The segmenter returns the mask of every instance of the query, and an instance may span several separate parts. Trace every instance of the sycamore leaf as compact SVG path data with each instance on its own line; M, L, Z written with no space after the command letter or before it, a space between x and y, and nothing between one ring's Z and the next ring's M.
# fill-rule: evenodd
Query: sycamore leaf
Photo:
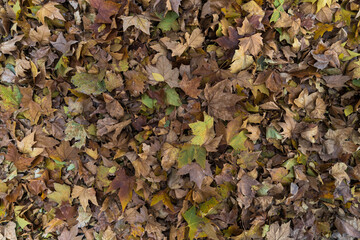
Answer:
M5 111L9 111L11 113L18 109L20 105L22 97L22 95L19 89L16 85L6 87L2 85L0 85L0 99L1 97L0 106L1 110Z
M161 154L162 158L161 161L161 165L165 171L168 171L175 163L177 158L180 151L179 149L166 142L167 143L164 143L161 150Z
M20 141L17 140L17 146L20 151L21 152L29 155L29 156L34 158L35 157L41 154L44 150L44 148L33 148L33 146L36 142L35 140L34 142L35 132L35 131L25 137Z
M40 10L37 11L36 16L42 24L45 24L45 17L46 17L52 20L57 19L64 21L65 21L64 17L61 14L59 9L54 6L59 5L58 3L54 2L48 2L48 3L41 7Z
M252 65L254 61L253 57L249 55L245 55L245 51L246 51L241 45L238 50L236 50L234 55L232 59L232 63L230 67L231 74L232 73L236 73L247 68Z
M205 168L206 160L206 149L197 145L184 144L184 145L181 149L178 156L178 167L181 168L186 165L189 164L195 159L198 164L203 168Z
M72 146L79 148L85 146L86 141L87 133L84 126L72 120L66 124L66 127L65 132L66 136L64 139L65 141L69 141L73 139L74 138L77 142Z
M200 145L200 146L204 144L215 137L215 133L213 127L214 123L214 119L210 116L205 113L204 114L204 121L198 121L194 123L189 124L190 128L191 128L194 135L195 135L191 141L192 144L196 145Z
M134 184L134 178L129 176L125 173L125 170L121 168L115 173L116 175L115 179L110 183L109 187L106 192L107 193L114 191L114 190L118 190L118 196L120 200L122 207L123 212L130 201L132 197Z
M174 207L168 194L166 190L167 189L160 191L153 195L150 206L153 206L161 201L162 201L163 204L172 211L174 211Z
M266 235L266 239L269 240L286 240L293 239L289 237L291 229L290 226L290 221L286 223L285 223L280 226L279 226L278 222L276 222L270 225L270 228Z
M84 188L80 186L75 186L73 189L72 194L72 198L79 198L81 206L82 206L85 211L88 205L88 201L91 201L94 205L98 206L98 205L96 197L96 193L94 188Z
M205 169L201 167L198 163L192 163L182 167L177 173L178 175L182 175L189 174L190 176L190 181L194 182L198 187L200 190L202 186L202 183L205 177L208 176L212 177L212 175L209 164L206 164L206 165Z
M35 158L31 158L25 157L19 153L17 149L14 145L10 143L8 146L7 150L7 154L5 155L5 159L14 163L15 167L20 171L23 171L27 169L31 166L31 164L34 159Z
M196 210L195 206L192 206L191 208L186 211L183 215L184 218L188 224L189 230L189 236L190 240L194 239L197 232L200 227L200 223L204 223L204 219L200 217L196 214Z
M103 80L103 76L102 74L94 75L96 74L82 73L77 73L71 78L71 82L78 88L74 89L82 93L89 95L91 94L98 95L106 91L105 84Z
M327 5L330 9L331 3L332 5L332 0L317 0L317 11L315 12L319 12L322 8L326 6Z
M47 25L44 25L37 27L36 30L32 28L30 30L29 36L32 41L37 42L42 45L49 43L49 38L51 35L50 31Z
M177 18L179 17L177 13L170 11L168 11L164 19L161 20L157 27L161 29L163 31L170 31L172 29L177 29L178 27Z
M266 138L269 139L273 139L280 140L284 137L281 135L280 135L274 127L268 127L266 133Z
M149 75L149 79L151 84L154 85L158 84L159 82L164 81L172 88L177 87L179 87L178 81L179 71L177 68L173 69L171 64L169 60L168 60L166 56L160 56L157 61L156 66L151 66L151 65L146 68Z
M196 77L190 80L187 75L188 74L184 74L182 77L182 80L179 85L180 85L180 88L189 96L193 98L198 98L198 97L202 90L197 88L200 86L201 78L202 77Z
M148 19L141 15L135 15L133 16L121 16L121 18L123 21L123 30L126 31L128 27L133 26L147 34L150 35L150 26L151 24L149 20Z
M244 50L244 52L249 51L253 56L257 56L257 54L261 51L261 47L263 44L262 40L261 33L256 33L258 34L254 34L249 37L241 38L240 41L240 46L242 46Z
M182 104L180 98L178 94L174 88L166 87L165 90L166 100L167 104L177 107L181 106Z
M248 149L245 146L245 141L247 140L246 131L247 130L244 130L242 131L236 135L230 140L229 145L233 147L234 149L234 150L238 151L238 150L242 151Z
M194 48L200 48L205 39L203 34L202 34L200 29L198 28L196 28L191 34L190 36L188 32L185 33L185 38L188 46Z
M49 194L48 195L47 197L52 200L60 204L63 202L70 202L70 190L71 192L70 186L69 186L65 184L54 183L54 185L55 191Z
M112 23L112 20L109 18L112 16L118 13L118 12L122 5L113 1L101 0L90 0L90 5L98 10L98 14L96 16L95 22L100 24L105 23Z

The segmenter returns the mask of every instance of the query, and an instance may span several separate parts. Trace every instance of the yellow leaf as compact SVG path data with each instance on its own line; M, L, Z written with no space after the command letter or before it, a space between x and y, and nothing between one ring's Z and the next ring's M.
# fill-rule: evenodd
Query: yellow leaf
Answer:
M152 73L152 75L155 80L156 81L161 82L159 81L164 81L165 80L163 76L161 74L157 73Z
M49 194L48 197L50 199L60 204L63 202L70 202L70 188L68 185L64 184L54 183L54 185L55 191Z
M204 114L204 120L203 122L199 121L198 122L189 124L189 125L192 130L194 135L195 135L193 139L191 141L192 144L197 145L202 145L215 137L215 133L213 128L214 120L213 118L205 113Z

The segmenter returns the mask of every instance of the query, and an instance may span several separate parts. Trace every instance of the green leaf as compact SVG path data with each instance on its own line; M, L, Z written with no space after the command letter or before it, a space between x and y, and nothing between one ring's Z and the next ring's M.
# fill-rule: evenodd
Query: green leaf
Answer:
M205 113L204 114L204 121L198 121L194 123L189 124L190 128L191 128L194 135L195 135L191 141L192 144L197 145L202 145L209 139L213 138L215 134L213 129L214 119L210 116Z
M247 139L246 132L246 130L244 130L242 131L236 135L230 140L229 145L235 149L233 150L238 150L243 151L247 149L244 144Z
M98 95L106 91L105 84L103 80L103 74L99 74L95 75L96 74L82 73L78 73L72 77L71 82L77 87L76 90L80 92L88 95L92 94L94 95Z
M149 108L152 109L154 108L157 102L157 100L155 99L150 98L147 94L143 94L145 95L142 95L142 99L141 100L144 105Z
M13 112L18 109L22 98L22 94L20 92L19 88L15 85L6 87L2 85L0 85L0 99L1 97L2 101L0 101L0 108L3 110Z
M66 127L65 132L66 136L64 140L67 141L69 141L73 139L73 138L77 141L73 146L80 148L84 146L85 146L86 141L87 133L83 125L75 122L75 121L72 120L66 124L67 128Z
M181 168L186 165L190 163L191 163L194 158L195 148L194 150L194 145L185 144L181 149L178 156L178 167Z
M276 131L274 127L268 127L266 133L266 139L269 139L270 138L279 140L283 138L282 135L281 135Z
M178 156L178 167L181 168L186 165L191 163L194 159L202 168L205 168L206 160L206 149L200 146L196 145L184 144L184 145L181 149Z
M181 104L182 104L179 96L175 89L169 87L165 88L166 100L166 101L169 105L176 106L181 106Z
M204 169L205 169L206 159L206 149L203 147L198 146L194 146L195 151L194 152L194 158L197 163Z
M158 25L157 27L161 29L163 31L170 31L171 29L176 30L178 28L178 24L176 20L178 17L178 16L175 12L171 11L169 11L166 15L166 17L162 19L162 20Z
M196 210L195 206L192 206L191 208L186 211L183 215L184 218L188 224L189 230L189 237L191 240L194 239L195 235L197 231L200 226L199 225L204 222L203 218L202 218L197 215L196 214Z
M357 87L360 87L360 78L358 79L354 79L352 80L352 84Z

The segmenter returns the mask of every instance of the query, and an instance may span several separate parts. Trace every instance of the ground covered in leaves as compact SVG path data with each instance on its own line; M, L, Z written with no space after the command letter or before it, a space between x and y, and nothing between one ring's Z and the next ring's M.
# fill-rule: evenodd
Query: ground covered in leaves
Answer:
M359 128L360 84L359 32L360 6L358 1L316 0L150 0L3 0L0 4L0 218L0 239L114 240L119 239L262 239L275 240L298 239L360 239L360 135Z

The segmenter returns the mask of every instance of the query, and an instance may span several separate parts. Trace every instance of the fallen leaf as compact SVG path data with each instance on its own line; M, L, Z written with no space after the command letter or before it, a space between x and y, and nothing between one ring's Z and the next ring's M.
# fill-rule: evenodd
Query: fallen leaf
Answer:
M82 206L85 211L88 205L88 201L91 201L94 205L98 206L97 200L96 197L96 193L94 188L86 188L79 186L74 186L74 187L72 191L72 198L79 198L81 206Z
M128 27L133 26L145 33L149 35L150 35L150 27L151 23L150 22L145 16L139 15L136 15L132 16L121 16L121 18L123 21L123 30L126 31Z
M52 20L57 19L64 21L66 21L65 20L59 9L55 7L60 4L53 2L49 2L44 5L37 11L36 16L42 24L45 24L45 17L46 17Z

